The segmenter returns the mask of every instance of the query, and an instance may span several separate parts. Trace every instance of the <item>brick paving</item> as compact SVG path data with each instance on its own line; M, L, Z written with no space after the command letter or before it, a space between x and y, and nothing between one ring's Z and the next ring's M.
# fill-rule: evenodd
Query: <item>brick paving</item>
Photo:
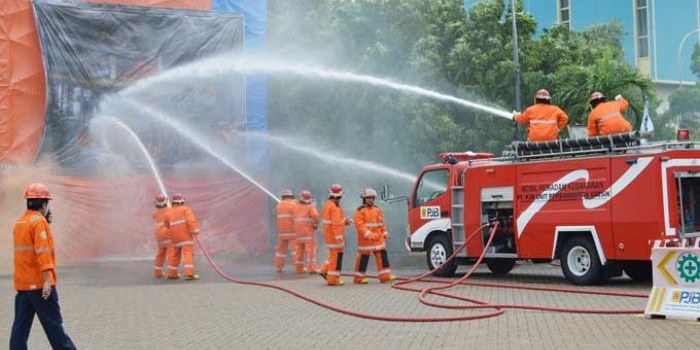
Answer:
M640 315L588 315L512 309L497 317L472 321L429 323L403 323L368 320L333 312L278 290L227 282L212 270L200 254L196 259L202 279L195 281L172 281L151 279L151 261L88 262L59 266L59 293L66 329L80 349L269 349L302 350L328 348L351 349L622 349L697 349L699 323L664 320L649 320ZM344 277L347 284L341 287L327 287L319 276L296 276L288 272L278 276L271 266L272 254L214 257L226 272L239 278L283 286L332 304L359 312L398 317L434 317L480 313L485 311L453 310L425 306L418 301L416 293L396 290L372 280L368 286L352 285L350 277ZM645 298L617 297L543 292L487 287L459 286L449 290L454 294L474 297L495 303L530 304L559 307L642 310L647 302ZM572 287L563 278L559 267L542 264L517 266L508 276L494 277L483 268L471 279L475 282L510 283L526 286ZM2 296L0 303L0 346L7 344L12 319L13 295L11 275L1 275ZM423 255L391 257L396 275L411 276L424 272ZM618 291L647 294L651 284L638 283L625 278L615 278L607 286L573 288ZM49 349L49 344L36 320L30 342L30 349ZM345 259L345 267L352 267L355 257L350 253ZM455 300L430 299L455 304Z

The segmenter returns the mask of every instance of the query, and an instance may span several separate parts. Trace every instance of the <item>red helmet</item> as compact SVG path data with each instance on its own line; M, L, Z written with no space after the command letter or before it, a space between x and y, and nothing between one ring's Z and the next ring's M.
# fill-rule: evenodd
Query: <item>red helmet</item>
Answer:
M174 193L172 196L172 203L175 204L184 204L185 200L185 196L181 193Z
M372 188L368 188L364 189L361 195L361 198L365 198L369 197L376 198L377 194L376 190Z
M300 192L300 202L308 204L309 203L310 203L313 197L310 191L305 189Z
M537 91L535 97L537 99L542 99L551 100L551 97L549 92L545 89L541 89Z
M53 198L46 186L40 183L31 183L27 188L24 195L25 199L47 199L52 200Z
M331 185L328 191L329 191L329 196L331 197L338 198L343 196L344 192L344 191L341 185L339 184L335 184Z
M593 92L591 95L589 102L600 99L604 99L605 97L602 93L598 92Z
M157 206L163 206L167 205L167 196L163 194L159 194L154 197L154 204Z
M288 197L294 197L294 195L292 189L284 189L281 193L281 197L283 198Z

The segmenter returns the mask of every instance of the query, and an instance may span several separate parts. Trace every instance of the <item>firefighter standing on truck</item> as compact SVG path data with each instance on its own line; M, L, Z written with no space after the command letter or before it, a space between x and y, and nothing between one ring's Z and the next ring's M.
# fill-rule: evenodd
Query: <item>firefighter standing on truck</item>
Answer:
M623 117L622 112L626 111L629 106L629 102L620 95L615 96L615 100L607 102L605 96L599 92L594 92L591 96L590 103L592 110L588 117L588 137L628 132L632 131L632 125Z
M540 89L535 96L535 104L525 109L522 113L515 111L513 113L513 120L518 123L528 125L528 141L545 141L556 140L560 131L564 128L568 121L568 117L565 112L555 105L551 104L551 97L549 92L544 89Z
M373 188L367 188L360 194L363 201L363 205L357 209L354 217L355 225L357 232L358 248L358 255L356 260L355 269L354 283L361 284L368 284L368 279L366 276L366 272L370 254L375 256L377 271L381 283L395 280L395 276L391 274L391 271L385 242L389 238L389 234L385 225L382 212L380 208L374 205L377 193Z
M183 260L183 274L186 280L198 279L200 277L195 273L194 264L194 237L199 234L199 225L194 214L189 206L185 205L185 198L183 194L175 192L172 196L172 208L168 211L165 222L168 229L169 227L173 248L172 253L169 259L168 268L168 279L177 279L180 277L179 270L180 261Z
M276 206L277 238L278 242L274 262L277 272L281 272L283 270L287 253L290 247L292 258L296 251L296 243L295 239L296 235L294 229L294 208L297 203L294 199L294 195L292 189L284 189L281 194L281 200Z
M312 202L313 197L310 191L305 189L300 192L299 202L294 209L294 229L296 237L296 249L294 262L295 268L295 273L300 274L307 272L312 273L316 273L317 266L316 259L316 245L315 238L316 232L319 222L319 214L315 206Z
M329 250L328 259L324 264L319 272L322 277L327 280L327 285L345 285L340 277L345 245L345 226L350 225L352 220L344 216L343 210L340 204L344 191L340 184L332 184L329 189L329 195L328 200L323 204L321 216L322 229L325 246Z
M152 214L155 227L155 235L158 247L157 248L154 265L155 270L154 275L157 278L161 278L165 276L163 269L166 260L172 253L173 247L169 231L165 224L166 217L169 210L168 205L168 200L167 196L163 194L160 194L155 197L154 201L155 209Z
M45 186L39 183L34 183L29 185L25 192L26 205L27 211L16 221L13 233L14 255L14 285L17 292L15 299L15 313L10 338L9 350L26 350L30 332L35 315L38 316L40 322L53 349L76 349L71 339L65 332L59 305L56 284L55 246L52 231L49 225L51 221L51 214L48 206L53 197Z

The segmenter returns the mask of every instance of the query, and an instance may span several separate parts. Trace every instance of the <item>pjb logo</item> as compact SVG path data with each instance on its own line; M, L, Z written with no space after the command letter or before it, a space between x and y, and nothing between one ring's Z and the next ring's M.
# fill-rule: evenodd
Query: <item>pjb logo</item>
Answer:
M437 219L441 217L441 213L440 206L422 206L420 211L421 213L421 219Z
M674 291L672 295L671 302L675 303L686 304L696 304L694 305L700 304L700 292L686 291Z

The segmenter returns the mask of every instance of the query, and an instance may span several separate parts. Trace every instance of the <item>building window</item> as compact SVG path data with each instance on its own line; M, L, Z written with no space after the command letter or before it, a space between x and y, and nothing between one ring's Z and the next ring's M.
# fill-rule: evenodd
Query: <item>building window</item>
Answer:
M637 51L637 58L647 58L649 55L649 48L648 25L648 7L647 0L636 0L636 29Z
M570 27L570 1L568 0L559 0L558 5L559 23L562 24L567 25L565 26Z

